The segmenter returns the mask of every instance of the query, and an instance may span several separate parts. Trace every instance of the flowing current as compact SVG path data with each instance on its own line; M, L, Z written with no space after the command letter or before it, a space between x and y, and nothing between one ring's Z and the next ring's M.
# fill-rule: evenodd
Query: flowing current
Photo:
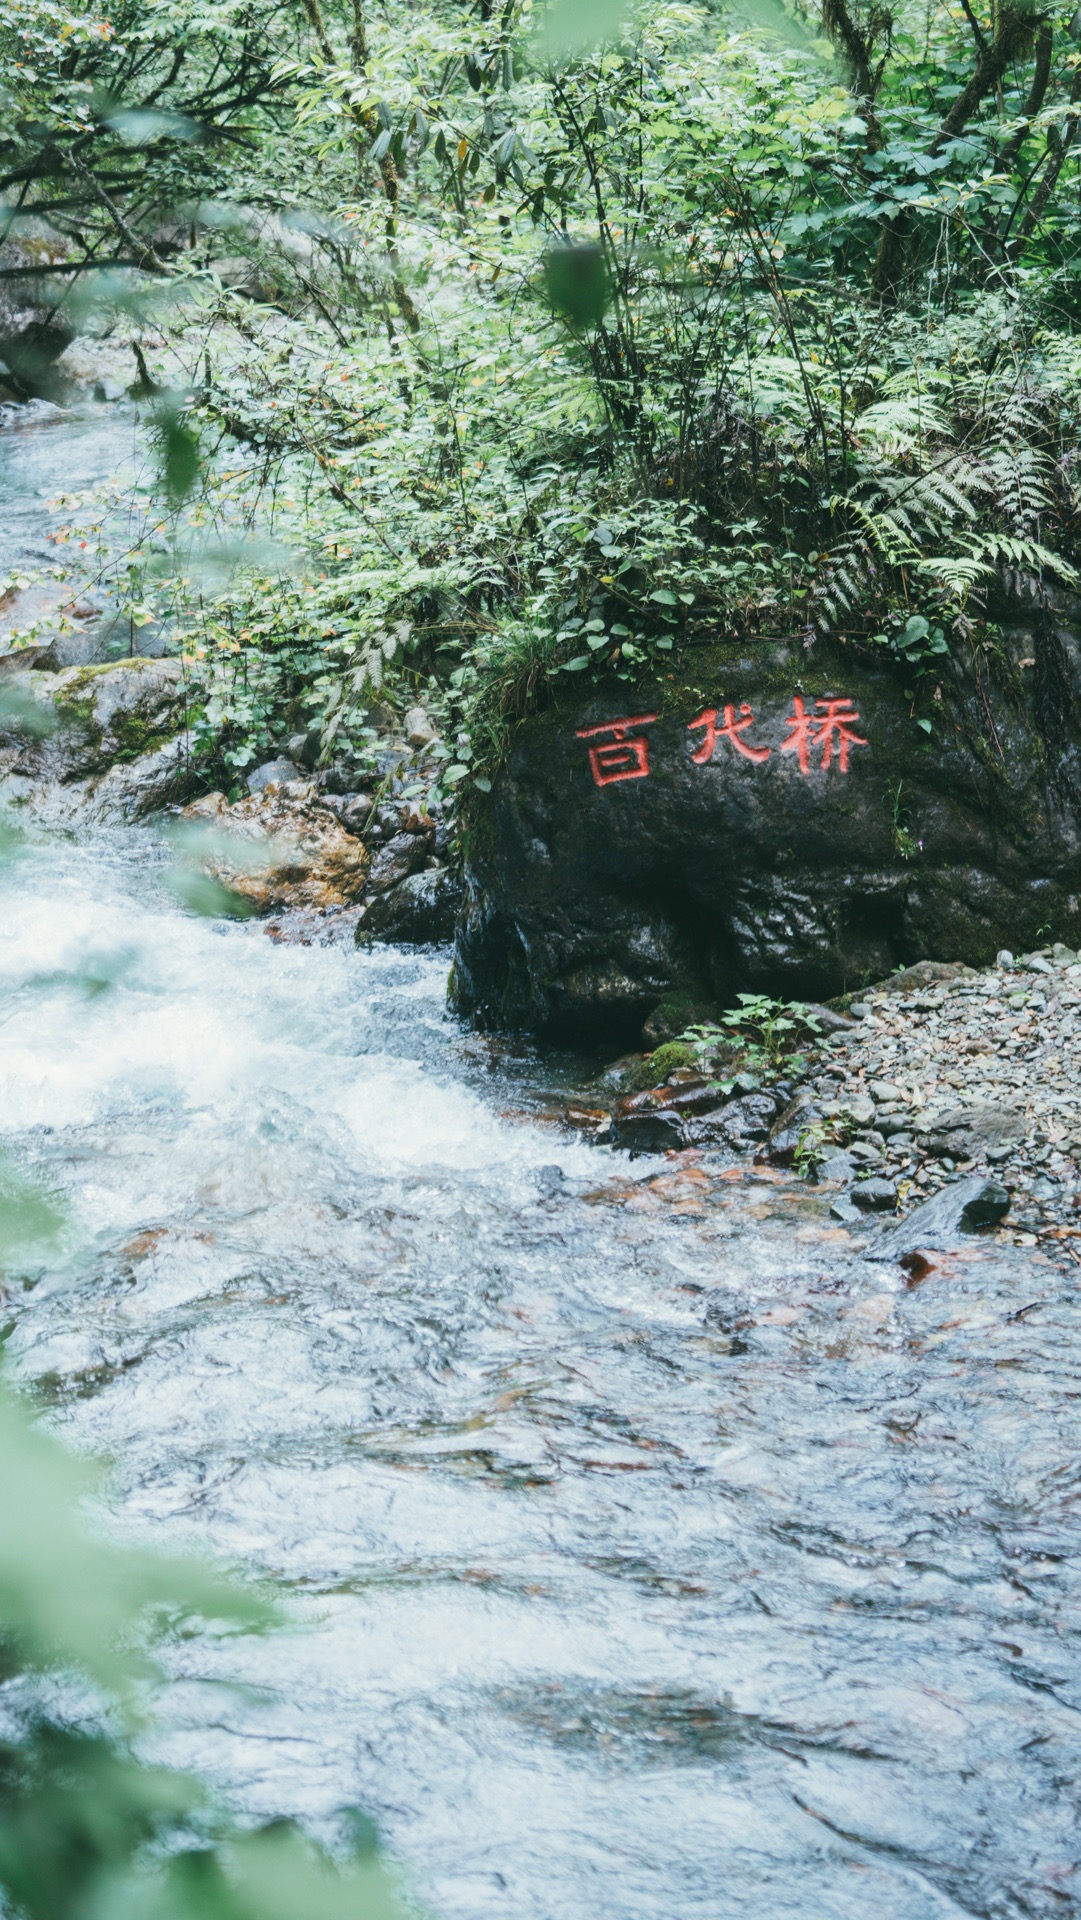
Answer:
M165 1754L205 1771L247 1818L289 1814L330 1835L341 1806L364 1804L430 1915L476 1920L868 1920L1062 1915L1078 1911L1079 1307L1076 1280L1025 1251L975 1242L913 1285L829 1220L826 1201L794 1179L716 1160L634 1161L588 1148L560 1123L555 1095L568 1063L501 1049L455 1024L444 1008L448 954L275 944L261 927L194 918L168 892L166 853L151 828L69 839L34 833L0 869L0 1149L68 1205L68 1249L4 1303L11 1367L42 1394L68 1443L112 1458L109 1526L169 1548L194 1545L279 1586L295 1622L283 1636L186 1639L171 1651Z

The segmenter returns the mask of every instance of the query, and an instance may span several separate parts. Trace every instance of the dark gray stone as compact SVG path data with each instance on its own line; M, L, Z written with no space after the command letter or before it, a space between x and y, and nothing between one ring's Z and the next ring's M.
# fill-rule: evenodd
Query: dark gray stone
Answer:
M956 1161L987 1153L989 1149L1012 1148L1021 1138L1024 1131L1023 1119L1015 1110L1003 1104L977 1101L972 1104L934 1113L928 1122L917 1121L915 1130L926 1151L937 1156L950 1156Z
M816 1177L820 1183L846 1183L852 1180L855 1172L855 1163L847 1152L835 1148L827 1150L824 1156L817 1164Z
M348 792L342 795L324 795L324 802L347 831L358 837L365 837L367 828L372 816L372 796L365 792Z
M883 1211L896 1209L898 1192L895 1182L881 1177L873 1177L852 1187L850 1197L853 1204L862 1211Z
M767 1157L771 1164L789 1166L793 1164L800 1145L810 1127L822 1117L821 1110L809 1093L804 1092L793 1099L775 1120L769 1131Z
M688 1137L682 1117L675 1111L647 1109L613 1118L610 1138L613 1144L630 1152L632 1157L664 1152L685 1147L688 1143Z
M884 1232L873 1250L874 1258L893 1259L927 1249L949 1249L966 1233L998 1224L1009 1210L1011 1196L1006 1188L976 1173L945 1187L906 1218Z
M848 1196L843 1195L831 1202L830 1211L830 1216L847 1225L853 1225L861 1222L862 1216L859 1210Z
M686 676L647 682L633 693L620 683L594 687L578 705L557 704L523 722L489 796L472 795L466 836L467 896L457 942L455 990L458 1007L497 1024L635 1034L659 1002L680 991L703 992L724 1004L746 987L813 1001L924 960L983 966L1010 936L1015 948L1034 947L1044 928L1075 948L1081 941L1081 736L1073 720L1060 731L1038 705L1039 672L974 687L961 649L945 666L931 739L914 725L901 680L819 643L814 649L760 646L752 659L733 646L702 647L687 657ZM808 705L825 696L850 697L865 746L853 746L847 774L816 756L803 774L793 753L781 752L797 686ZM627 752L621 778L596 786L580 730L644 713L658 716L648 727L648 777L638 777ZM754 765L721 738L706 764L691 759L704 735L689 730L704 702L747 704L756 716L750 737L771 749L768 762ZM1006 646L1038 658L1053 652L1066 704L1081 702L1081 626L1071 620L1012 634L1005 619ZM895 846L894 801L900 780L920 853L906 861Z
M721 1110L702 1123L703 1131L708 1137L721 1140L739 1152L766 1140L777 1113L778 1103L775 1096L768 1092L756 1092L728 1101Z
M370 873L370 886L375 893L387 891L424 868L428 855L428 849L423 836L409 833L395 833L393 837L376 847L372 857Z
M310 771L317 767L321 746L321 736L318 729L312 729L305 733L296 733L287 740L287 755L293 762Z
M453 937L454 927L461 901L461 881L446 868L434 868L409 876L394 888L374 896L357 928L356 939L359 945L375 941L405 945L447 944Z
M303 780L304 776L299 767L293 762L283 757L263 764L249 775L246 783L250 793L254 794L264 791L270 784L281 784Z

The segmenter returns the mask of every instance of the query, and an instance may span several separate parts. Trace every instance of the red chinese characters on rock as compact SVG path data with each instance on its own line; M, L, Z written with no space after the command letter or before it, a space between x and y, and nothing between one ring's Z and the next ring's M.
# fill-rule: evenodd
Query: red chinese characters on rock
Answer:
M814 700L814 711L807 711L802 694L793 696L793 709L786 721L788 731L778 750L783 754L796 754L800 775L831 771L835 763L840 774L848 775L852 747L866 747L870 743L854 730L861 717L850 698L832 696ZM596 787L650 777L649 744L643 732L658 719L657 713L645 713L577 729L577 737L589 743L589 766ZM770 760L772 749L767 745L758 745L743 737L757 724L748 703L732 704L704 710L686 728L691 734L701 732L703 737L689 757L696 766L709 763L721 741L756 767Z
M815 700L816 714L806 713L801 695L795 695L793 703L794 713L788 720L789 733L779 749L783 753L796 752L800 773L807 776L811 772L810 753L821 747L820 769L827 772L832 765L836 746L839 771L846 775L849 769L849 754L851 746L867 746L868 742L854 732L851 723L859 721L860 717L851 700L843 697Z
M688 732L705 728L704 738L698 750L692 753L691 758L697 764L706 764L712 757L718 740L725 739L743 756L759 765L770 758L770 747L757 747L745 742L740 736L754 724L754 715L746 703L740 705L740 719L735 719L735 705L725 705L723 709L723 724L718 725L718 709L707 709L688 725Z
M651 725L659 717L653 712L577 730L577 738L598 742L589 747L589 761L594 783L599 787L618 782L647 778L650 773L647 738L631 737L635 730ZM610 734L612 739L605 741L600 738Z

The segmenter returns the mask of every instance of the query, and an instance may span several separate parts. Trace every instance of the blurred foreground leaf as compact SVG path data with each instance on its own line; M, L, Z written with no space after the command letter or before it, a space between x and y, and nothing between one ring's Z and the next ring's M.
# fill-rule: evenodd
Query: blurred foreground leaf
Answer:
M251 904L225 886L208 873L179 862L168 875L167 884L176 899L193 914L208 918L229 918L241 920L253 917L255 910Z
M105 116L103 121L129 145L142 146L160 138L178 139L187 142L200 142L206 138L205 130L201 123L189 115L181 112L156 110L151 108L120 109Z
M538 22L536 30L536 43L539 51L548 58L557 61L588 50L603 41L615 41L621 36L631 12L630 0L553 0Z
M19 738L45 738L57 729L57 717L52 704L36 697L26 684L11 683L7 684L0 683L0 735L6 733Z
M266 1602L194 1562L92 1540L78 1507L100 1478L100 1468L72 1457L32 1420L29 1409L0 1385L0 1679L20 1678L10 1697L0 1749L0 1910L32 1920L403 1920L391 1879L357 1824L353 1858L338 1865L285 1820L257 1832L238 1833L195 1778L166 1768L144 1765L117 1734L88 1725L87 1678L118 1706L129 1729L141 1724L134 1709L150 1667L133 1649L145 1640L148 1613L199 1616L262 1629L276 1618ZM49 1716L34 1707L35 1684L55 1670L49 1698L64 1697L65 1676L81 1675L77 1725L67 1723L54 1703Z
M611 301L612 289L608 270L601 247L595 243L554 246L545 256L543 266L545 296L551 308L576 327L588 328L600 323Z
M175 509L191 494L199 478L201 467L199 432L188 415L186 396L171 391L158 397L154 410L154 424L164 489L170 506Z

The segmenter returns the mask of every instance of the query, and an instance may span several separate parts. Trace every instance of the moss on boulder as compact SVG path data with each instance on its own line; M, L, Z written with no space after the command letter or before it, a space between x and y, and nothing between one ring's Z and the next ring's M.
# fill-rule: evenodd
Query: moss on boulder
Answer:
M676 1040L668 1042L657 1048L628 1070L623 1079L623 1086L627 1092L645 1091L659 1086L675 1071L682 1068L693 1068L697 1063L696 1051L690 1043Z
M33 800L55 815L134 818L190 796L200 782L189 752L186 691L179 661L137 658L49 672L35 670L7 676L4 683L5 701L0 716L0 769L33 782Z

